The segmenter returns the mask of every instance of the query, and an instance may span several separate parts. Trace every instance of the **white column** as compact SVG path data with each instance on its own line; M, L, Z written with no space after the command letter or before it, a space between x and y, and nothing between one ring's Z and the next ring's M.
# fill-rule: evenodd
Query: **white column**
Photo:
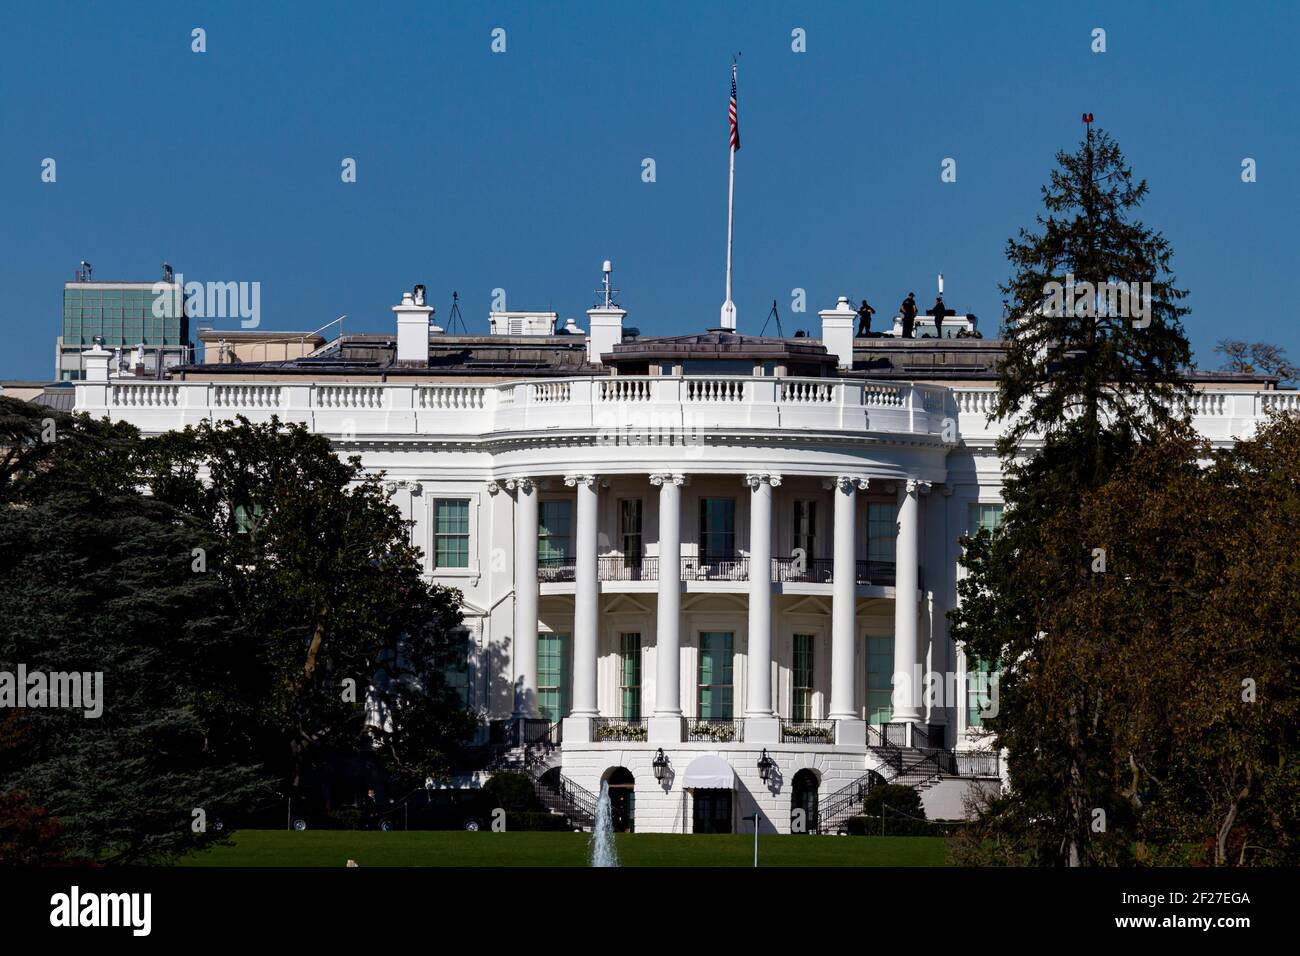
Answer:
M865 722L859 713L855 693L857 677L856 636L857 541L856 527L857 492L868 488L868 480L841 475L832 482L834 503L831 695L829 717L836 721L836 743L861 745L865 743Z
M597 568L598 534L598 479L592 476L567 476L564 483L576 489L575 594L573 649L573 702L571 712L564 721L563 735L566 741L588 741L592 739L593 719L598 716L597 694L598 620L599 588Z
M929 491L930 483L917 480L908 480L902 484L900 494L895 574L895 651L893 685L893 722L921 723L923 719L921 694L923 689L919 673L918 603L919 525L919 495Z
M538 716L537 687L538 632L538 495L535 483L526 477L506 481L507 489L516 492L514 566L515 571L514 642L513 651L515 700L513 717L518 718Z
M656 664L656 707L648 729L649 743L676 743L682 740L683 726L681 702L680 665L681 546L680 533L680 490L685 481L682 475L657 474L649 476L651 483L659 488L659 548Z
M771 559L772 511L773 489L781 484L781 476L768 474L749 474L744 479L750 490L750 535L747 685L745 740L751 743L778 743L780 739L780 724L773 707L771 672L772 654Z

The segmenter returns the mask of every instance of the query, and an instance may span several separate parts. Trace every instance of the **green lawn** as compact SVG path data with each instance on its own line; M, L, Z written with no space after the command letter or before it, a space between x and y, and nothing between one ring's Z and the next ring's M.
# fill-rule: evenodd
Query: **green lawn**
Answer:
M344 866L349 858L362 866L587 866L588 834L545 832L469 833L457 831L368 832L364 831L247 831L235 833L230 844L186 858L181 865L223 867L315 867ZM946 840L936 837L759 836L760 866L943 866ZM619 834L616 840L621 861L625 866L752 866L753 835Z

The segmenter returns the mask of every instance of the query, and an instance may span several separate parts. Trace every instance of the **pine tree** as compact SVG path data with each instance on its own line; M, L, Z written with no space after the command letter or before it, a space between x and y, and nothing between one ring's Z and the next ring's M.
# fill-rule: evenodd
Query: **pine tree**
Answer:
M997 449L1004 460L1004 521L997 534L968 539L963 562L970 574L958 584L961 605L950 614L954 635L969 655L997 665L1001 711L985 723L1010 754L1008 767L1016 803L997 807L1003 823L1018 817L1030 833L1039 863L1112 863L1128 852L1122 835L1127 809L1112 785L1114 742L1104 719L1111 705L1103 675L1113 660L1109 643L1071 616L1072 602L1088 588L1102 542L1084 536L1078 519L1085 495L1102 484L1140 445L1187 420L1179 401L1191 353L1180 323L1185 292L1175 287L1168 240L1131 217L1149 190L1144 180L1136 184L1117 144L1101 130L1088 133L1076 153L1061 152L1042 194L1046 212L1037 217L1041 232L1022 230L1006 247L1015 274L1003 288L1015 317L1006 328L1007 348L994 416L1007 424ZM1106 294L1120 284L1149 283L1150 296L1135 300ZM1109 838L1098 839L1093 823L1099 809L1110 819Z

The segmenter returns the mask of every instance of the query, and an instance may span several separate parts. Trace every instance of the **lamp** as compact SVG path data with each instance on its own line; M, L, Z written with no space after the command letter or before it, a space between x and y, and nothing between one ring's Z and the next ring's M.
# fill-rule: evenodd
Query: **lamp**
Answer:
M765 748L764 748L758 761L757 767L760 772L761 778L764 783L768 782L770 775L776 764L768 755Z
M659 748L657 754L652 762L652 766L655 778L657 782L662 782L666 773L668 766L668 761L662 748Z

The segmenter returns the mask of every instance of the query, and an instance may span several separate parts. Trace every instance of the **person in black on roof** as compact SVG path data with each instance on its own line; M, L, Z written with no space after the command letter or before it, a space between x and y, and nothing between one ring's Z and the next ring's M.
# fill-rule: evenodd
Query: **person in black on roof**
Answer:
M934 305L930 312L934 316L935 324L935 338L942 338L942 321L944 316L950 313L945 307L941 296L938 296Z
M918 312L914 291L909 293L900 308L902 319L902 338L913 338L915 320Z
M861 307L857 311L859 322L856 337L866 337L871 335L871 316L876 312L868 303L864 298L861 303Z

